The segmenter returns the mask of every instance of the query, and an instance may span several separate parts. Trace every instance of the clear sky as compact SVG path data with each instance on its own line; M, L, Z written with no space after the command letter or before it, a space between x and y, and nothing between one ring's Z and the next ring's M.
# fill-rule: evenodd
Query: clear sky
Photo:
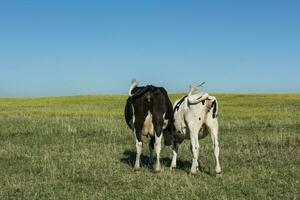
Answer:
M0 96L42 96L111 93L127 93L132 78L136 78L141 84L153 84L163 86L170 92L186 92L190 83L206 81L204 90L210 92L250 92L254 93L267 92L300 92L300 1L283 0L219 1L186 1L166 0L162 1L146 0L95 1L29 0L1 0L0 5Z

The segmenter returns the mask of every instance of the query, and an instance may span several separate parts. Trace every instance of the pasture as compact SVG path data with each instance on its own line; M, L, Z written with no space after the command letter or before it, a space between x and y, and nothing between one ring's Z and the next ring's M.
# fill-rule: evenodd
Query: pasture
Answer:
M137 172L132 171L135 157L135 142L133 134L126 125L123 114L124 105L127 96L109 95L92 95L65 97L31 98L0 98L0 199L156 199L300 199L300 94L214 94L219 100L219 116L220 130L219 134L220 148L220 160L223 173L219 179L214 176L214 161L210 136L200 141L200 159L204 167L204 171L194 176L189 175L192 157L189 148L189 141L185 141L180 147L177 169L173 171L169 170L172 152L170 147L163 146L161 156L163 171L157 174L153 172L152 167L148 163L148 140L144 140L141 171ZM172 102L182 95L171 95Z

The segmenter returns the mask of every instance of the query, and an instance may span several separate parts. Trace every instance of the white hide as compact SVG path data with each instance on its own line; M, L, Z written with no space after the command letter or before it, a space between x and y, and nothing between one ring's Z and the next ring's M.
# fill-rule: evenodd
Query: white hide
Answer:
M181 104L177 111L175 108L177 104L180 100L177 100L174 105L175 112L174 113L174 125L178 134L191 141L191 148L193 156L192 161L191 173L193 174L197 171L199 164L198 165L199 149L199 142L198 140L206 136L208 131L211 136L212 141L213 145L216 164L215 170L217 174L221 174L221 168L219 162L219 156L218 133L218 121L216 117L214 118L212 117L213 109L208 108L214 100L216 102L216 98L205 93L195 94L196 95L189 94L184 100ZM173 147L173 156L171 164L171 168L176 167L176 161L178 150L178 146ZM207 130L202 128L205 123ZM206 100L203 106L202 101ZM214 105L217 106L217 103Z

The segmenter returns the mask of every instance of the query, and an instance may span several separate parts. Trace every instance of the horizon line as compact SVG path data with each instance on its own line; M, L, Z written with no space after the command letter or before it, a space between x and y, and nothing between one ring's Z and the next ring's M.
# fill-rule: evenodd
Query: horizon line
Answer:
M61 95L50 95L42 96L44 95L38 96L1 96L0 94L0 99L24 99L43 98L50 98L69 97L88 96L128 96L128 94L124 93L92 93L88 94L81 94ZM207 92L210 94L230 95L242 94L245 95L278 95L285 94L289 95L298 94L300 95L300 92ZM187 94L187 92L171 92L167 94L170 95L183 94Z

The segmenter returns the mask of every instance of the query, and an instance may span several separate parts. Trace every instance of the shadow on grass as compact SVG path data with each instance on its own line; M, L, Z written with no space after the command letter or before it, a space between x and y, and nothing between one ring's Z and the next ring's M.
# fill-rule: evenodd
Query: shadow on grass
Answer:
M135 152L131 150L125 150L123 153L123 158L120 159L121 162L126 164L133 168L134 166L136 156L136 152ZM176 169L178 170L182 170L189 173L190 168L191 166L191 162L189 161L183 161L179 159L177 159L177 165ZM149 162L149 156L143 155L143 153L140 157L141 167L146 167L150 169L152 169L152 163ZM161 158L161 164L168 168L170 168L169 167L171 163L171 158L167 157L163 157L165 158ZM199 163L200 167L200 171L205 173L211 176L213 176L213 175L210 171L210 169L205 166L200 162Z

